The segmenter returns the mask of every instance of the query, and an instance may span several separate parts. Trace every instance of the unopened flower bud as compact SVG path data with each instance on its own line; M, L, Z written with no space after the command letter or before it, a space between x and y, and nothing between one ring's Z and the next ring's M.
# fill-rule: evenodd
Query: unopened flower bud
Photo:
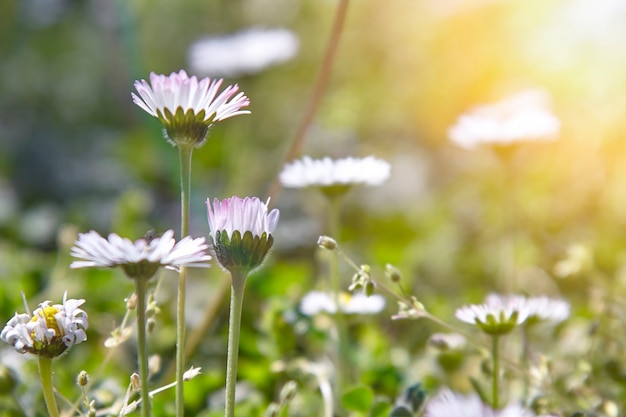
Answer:
M396 267L390 264L386 264L385 269L385 273L388 278L393 282L397 283L401 281L402 277L401 276L400 270Z
M325 236L319 236L317 244L321 247L328 250L335 250L337 247L337 242L333 239L331 237Z
M86 371L83 370L78 374L76 382L78 386L83 387L84 387L88 384L89 378L89 377Z
M134 393L139 391L141 386L141 382L139 374L135 373L133 373L130 378L130 383L131 389Z
M133 293L130 297L125 300L126 302L126 306L127 310L131 311L135 309L137 304L137 294L135 293Z
M280 395L280 403L283 404L290 402L295 396L297 392L298 388L298 386L296 382L292 380L286 383L281 390Z

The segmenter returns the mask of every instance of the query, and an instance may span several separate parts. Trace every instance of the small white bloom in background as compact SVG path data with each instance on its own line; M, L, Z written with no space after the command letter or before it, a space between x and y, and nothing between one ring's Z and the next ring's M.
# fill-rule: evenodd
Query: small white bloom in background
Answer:
M67 299L67 293L65 293L62 304L54 304L50 301L44 301L31 315L30 312L21 314L16 313L3 329L0 335L1 340L11 345L20 353L30 353L51 358L58 356L72 346L83 342L87 339L86 332L88 325L88 317L85 311L79 308L86 300Z
M362 293L351 294L347 293L340 293L339 298L339 306L342 312L346 314L377 314L383 310L385 306L385 299L382 295L375 294L368 297L366 294ZM307 316L311 316L322 313L333 314L337 312L337 305L331 294L318 291L311 291L302 298L300 305L300 311Z
M111 233L106 240L96 232L81 233L71 250L71 256L82 260L73 262L69 268L100 267L122 267L127 275L132 278L139 276L137 275L151 277L161 265L169 269L179 270L181 266L198 267L209 267L208 261L212 258L204 252L208 247L204 237L194 239L188 236L177 242L173 239L174 234L173 230L168 230L160 237L139 239L134 242L126 238L122 238L116 234Z
M535 322L547 322L558 323L567 319L570 314L570 305L566 300L550 298L546 296L535 296L527 298L528 323Z
M212 205L210 199L206 200L208 222L211 236L217 259L224 268L230 271L234 268L241 268L250 271L260 266L273 243L273 234L279 219L279 209L268 210L269 199L265 204L256 197L242 198L235 196L223 200L214 199Z
M456 333L435 333L430 336L428 343L432 346L438 349L443 351L452 350L458 350L464 348L466 344L466 339L463 335Z
M549 110L547 94L540 90L527 90L495 103L477 106L459 117L455 124L448 131L448 135L452 141L463 148L472 149L482 145L509 145L520 141L545 140L552 140L556 138L560 130L561 121Z
M188 61L192 71L199 74L215 76L226 76L231 77L256 74L270 67L289 61L297 54L299 47L299 39L293 32L287 29L264 29L255 27L244 30L231 35L208 37L195 41L188 49Z
M151 115L159 119L165 128L166 136L174 145L190 144L197 147L203 143L212 123L235 116L251 113L242 109L250 104L248 97L242 92L237 93L239 89L238 85L229 85L222 92L217 94L224 80L205 78L199 79L195 76L189 77L183 69L177 73L173 72L169 76L150 73L150 83L144 80L136 81L134 85L139 95L131 93L132 98L134 103Z
M508 296L503 296L492 294L487 298L483 304L465 306L457 309L455 314L456 318L464 322L477 325L481 330L491 335L499 335L508 333L521 324L525 322L531 312L528 307L526 297L514 295Z
M302 158L286 164L280 174L280 180L283 186L291 188L344 186L359 185L380 185L388 179L391 169L390 164L383 160L370 156L363 158L348 157L334 160L328 157L320 159L314 159L308 156Z
M444 390L426 403L424 417L535 417L533 412L525 409L520 405L515 403L511 403L499 410L493 410L490 406L483 403L478 395L473 393L469 395L465 396L448 390Z

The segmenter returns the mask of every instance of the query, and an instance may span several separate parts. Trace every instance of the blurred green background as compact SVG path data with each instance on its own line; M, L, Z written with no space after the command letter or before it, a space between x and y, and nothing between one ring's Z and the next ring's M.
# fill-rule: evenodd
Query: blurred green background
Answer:
M387 261L402 269L406 284L434 314L451 321L454 309L464 303L480 301L488 291L510 291L566 296L584 317L620 304L625 284L626 168L626 117L626 5L619 1L563 0L393 0L385 2L353 0L350 7L329 84L305 140L303 152L315 157L375 155L392 163L392 177L383 187L355 189L345 201L340 242L356 263L369 263L379 277ZM299 51L293 59L255 74L224 80L238 85L251 98L251 115L230 119L213 126L206 144L193 154L191 231L194 236L208 235L204 199L251 195L264 198L283 163L315 81L337 5L337 0L144 1L6 0L0 3L0 313L8 320L16 310L22 311L20 291L25 293L32 307L47 298L58 302L67 288L70 297L88 299L85 308L90 315L89 347L78 346L55 376L69 386L76 373L104 354L103 341L124 314L124 301L133 289L119 271L69 271L69 249L77 232L92 230L137 238L149 230L179 229L178 153L162 138L159 123L131 102L134 80L188 68L187 48L202 37L233 33L252 26L289 28L299 39ZM283 190L270 203L282 211L274 249L266 268L249 282L240 377L252 383L267 402L284 376L267 371L275 360L310 353L312 332L284 341L285 311L292 311L303 294L319 286L324 270L315 242L325 229L325 200L312 190ZM563 127L558 141L518 146L504 167L490 149L464 150L451 143L445 133L459 115L476 104L498 100L524 88L542 88L550 94ZM363 374L382 384L381 391L392 397L404 386L424 376L405 374L392 346L402 347L409 357L433 330L431 324L389 321L396 308L390 299L388 313L359 327L358 337L364 340ZM228 299L219 289L227 277L216 268L191 274L190 327L196 327L213 293L224 297L215 322L192 363L204 369L202 388L190 388L190 410L204 409L207 395L222 386ZM176 276L166 271L159 297L164 306L151 345L168 366L174 351L172 300ZM133 346L124 348L108 372L119 379L133 367ZM503 246L511 247L516 282L499 281ZM352 272L345 267L346 285Z

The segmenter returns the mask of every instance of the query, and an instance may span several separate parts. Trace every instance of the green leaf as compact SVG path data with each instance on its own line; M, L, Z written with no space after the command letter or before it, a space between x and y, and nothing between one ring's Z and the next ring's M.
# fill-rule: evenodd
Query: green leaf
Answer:
M387 417L389 414L392 407L392 406L389 402L385 401L377 401L372 407L370 413L369 412L369 417Z
M359 411L364 413L369 411L374 399L374 394L370 387L364 386L357 386L352 388L342 396L342 404L344 408L348 410Z

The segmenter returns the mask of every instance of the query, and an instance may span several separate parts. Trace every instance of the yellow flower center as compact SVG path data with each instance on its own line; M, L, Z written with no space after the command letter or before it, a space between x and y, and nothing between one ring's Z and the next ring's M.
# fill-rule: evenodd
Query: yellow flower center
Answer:
M59 311L56 307L49 306L43 308L43 315L45 319L46 323L46 327L55 330L55 334L60 335L60 330L58 326L56 321L55 316ZM31 318L31 322L35 322L38 320L38 316L34 316ZM32 336L34 337L34 333Z

